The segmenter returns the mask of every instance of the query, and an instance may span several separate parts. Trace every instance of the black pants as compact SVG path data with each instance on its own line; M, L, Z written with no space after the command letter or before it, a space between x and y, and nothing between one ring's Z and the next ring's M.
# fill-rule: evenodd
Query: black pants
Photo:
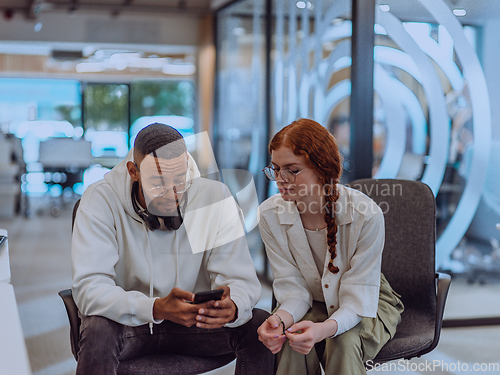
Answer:
M217 356L232 353L236 354L236 374L247 375L269 375L273 373L274 355L258 340L257 329L270 314L260 309L254 309L252 319L245 324L235 328L202 329L194 326L189 328L169 321L154 326L154 332L151 336L148 324L135 327L123 325L103 317L97 316L83 317L80 332L80 349L78 355L77 375L105 375L116 374L119 362L151 354L181 354L195 356Z

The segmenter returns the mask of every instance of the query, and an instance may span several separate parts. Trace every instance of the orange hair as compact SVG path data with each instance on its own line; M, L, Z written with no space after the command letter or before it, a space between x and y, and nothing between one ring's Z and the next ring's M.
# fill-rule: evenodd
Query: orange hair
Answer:
M327 237L328 249L331 255L328 267L329 271L335 274L339 272L339 268L334 265L333 262L336 256L336 242L337 226L335 222L335 214L334 205L339 196L336 185L339 181L342 171L342 162L340 153L335 139L325 127L310 119L300 118L282 129L274 136L269 145L269 153L283 146L290 148L295 155L304 157L307 166L317 172L325 193L325 221L327 224Z

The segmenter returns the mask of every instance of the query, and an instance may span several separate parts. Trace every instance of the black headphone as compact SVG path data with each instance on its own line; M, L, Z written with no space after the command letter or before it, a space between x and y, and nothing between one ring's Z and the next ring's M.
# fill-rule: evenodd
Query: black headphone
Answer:
M185 207L187 200L185 198L187 194L184 193L181 204L177 206L178 216L168 216L166 217L162 216L157 216L152 214L146 209L140 207L137 200L138 192L138 182L135 181L132 186L132 190L131 197L132 203L134 210L145 223L149 230L154 231L160 228L161 224L159 220L159 217L164 221L165 226L167 230L178 230L183 222L183 218L181 214L180 206Z

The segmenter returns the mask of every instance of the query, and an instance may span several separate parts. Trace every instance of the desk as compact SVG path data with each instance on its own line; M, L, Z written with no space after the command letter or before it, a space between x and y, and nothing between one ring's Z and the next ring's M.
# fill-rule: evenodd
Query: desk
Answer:
M32 375L31 370L22 330L15 297L12 285L4 282L0 282L0 301L2 301L0 311L0 375Z
M9 283L10 281L11 276L10 271L9 254L8 249L8 239L7 241L0 249L0 282L2 282ZM3 229L0 229L0 235L8 236L7 235L7 230Z

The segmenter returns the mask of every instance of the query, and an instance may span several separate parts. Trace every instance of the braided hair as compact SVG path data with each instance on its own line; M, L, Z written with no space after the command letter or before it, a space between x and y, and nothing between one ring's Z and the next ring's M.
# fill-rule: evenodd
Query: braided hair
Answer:
M283 146L290 148L295 155L304 157L307 166L316 171L323 186L323 190L325 197L325 221L327 225L327 243L330 254L330 258L328 266L328 270L335 274L339 272L339 268L332 263L336 257L337 231L337 226L335 220L335 202L339 199L339 195L336 185L339 181L342 171L342 166L341 156L335 139L325 127L310 119L300 118L282 129L274 136L269 145L269 153Z

